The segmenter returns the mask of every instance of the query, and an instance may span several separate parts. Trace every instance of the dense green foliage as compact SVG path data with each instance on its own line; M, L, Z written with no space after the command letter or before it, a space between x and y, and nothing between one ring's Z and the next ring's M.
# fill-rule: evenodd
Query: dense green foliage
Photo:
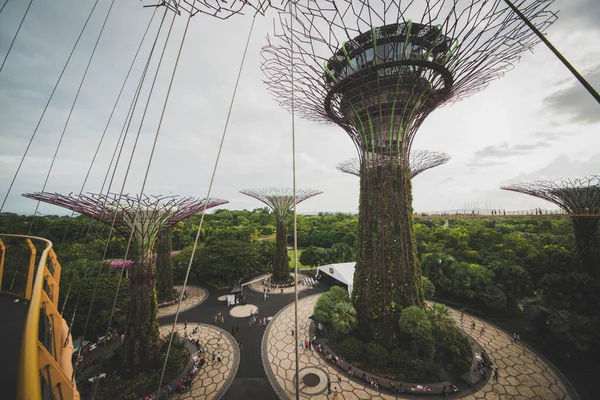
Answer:
M103 372L107 373L106 378L100 381L96 398L109 400L118 399L126 399L135 400L156 392L158 383L160 378L161 369L155 369L147 371L141 374L126 378L127 374L123 367L125 365L124 360L123 348L121 345L107 360L103 365ZM188 361L190 356L183 339L175 332L167 363L163 380L163 384L169 383L182 372ZM82 398L86 398L91 392L93 386L86 381L84 386L79 388L83 394ZM161 367L164 362L169 335L161 343Z
M581 355L592 357L600 353L600 325L596 310L600 308L600 283L593 275L581 272L572 224L568 217L543 217L526 218L464 219L416 219L414 223L418 251L423 273L434 285L433 291L425 279L422 283L426 296L434 295L439 299L455 302L491 315L520 315L524 311L534 317L532 326L537 339L571 352L581 349L589 349ZM265 208L249 211L218 210L206 216L191 271L191 281L200 284L230 285L233 281L270 270L273 262L274 248L275 216ZM63 269L60 289L61 305L69 292L65 316L70 322L74 303L78 304L73 331L74 338L82 334L99 266L106 247L106 259L124 258L126 240L114 233L107 244L109 228L83 217L37 216L31 233L52 240ZM354 251L357 245L358 219L356 215L340 213L298 216L298 246L304 249L302 257L311 245L316 253L347 245ZM104 266L96 296L86 337L93 339L105 333L108 315L104 310L112 303L119 272ZM197 215L173 227L173 249L184 251L174 259L174 276L176 283L183 280L199 222ZM7 290L14 278L13 291L24 288L27 256L20 257L22 246L10 247L10 241L5 240L8 248L2 288ZM0 214L0 232L27 234L34 217ZM117 308L123 311L128 298L128 283L126 279L121 285ZM342 259L327 259L327 262L350 261L346 254ZM585 270L598 270L597 266L587 266ZM292 232L292 224L288 224L288 237Z
M351 304L346 291L339 287L335 287L319 297L315 306L314 314L318 321L325 325L328 339L331 346L347 361L380 376L407 382L435 382L439 380L437 365L443 366L446 370L459 375L467 371L470 367L472 359L471 347L467 339L456 326L446 306L435 304L430 308L411 306L402 310L398 322L400 333L398 339L385 346L373 341L365 342L356 327L356 313Z
M348 291L344 288L338 286L334 286L327 292L319 297L315 306L314 313L317 321L329 327L330 334L334 337L340 337L349 333L356 327L357 322L356 311L351 303Z

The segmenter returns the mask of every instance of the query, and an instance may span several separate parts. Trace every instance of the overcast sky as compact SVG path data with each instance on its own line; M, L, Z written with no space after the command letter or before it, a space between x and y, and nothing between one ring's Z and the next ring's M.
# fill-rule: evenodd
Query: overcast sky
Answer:
M444 151L453 158L449 163L423 173L413 180L414 208L418 211L458 209L478 205L512 210L554 206L536 198L498 189L502 184L546 178L577 177L600 173L600 107L544 45L538 45L533 53L526 53L515 69L480 93L453 106L441 108L429 116L417 134L413 149ZM220 142L252 18L248 14L221 21L199 14L192 19L146 184L144 193L205 197ZM0 77L0 202L4 196L65 62L93 4L94 0L57 0L52 2L34 1ZM257 17L211 196L229 200L228 209L255 209L263 204L238 192L245 188L292 187L292 156L291 117L267 93L260 68L260 48L266 43L265 35L273 29L273 12L264 17ZM79 192L122 83L154 9L141 7L151 1L117 1L110 15L66 130L45 190L60 193ZM299 205L299 212L339 211L356 212L358 204L358 178L336 171L336 164L357 155L352 142L341 128L296 119L297 186L325 192ZM111 1L100 0L40 126L3 211L31 214L37 204L19 195L41 190L90 54ZM600 0L556 0L560 18L547 32L549 38L592 84L600 88ZM140 192L170 76L187 18L177 17L124 190L130 193ZM84 191L99 192L152 42L146 40L112 121ZM29 1L10 0L0 17L0 63L4 58ZM146 82L111 190L119 193L151 81L150 77ZM61 208L42 204L41 214L65 214ZM149 32L154 37L163 9L159 10ZM154 57L149 70L155 70L158 57Z

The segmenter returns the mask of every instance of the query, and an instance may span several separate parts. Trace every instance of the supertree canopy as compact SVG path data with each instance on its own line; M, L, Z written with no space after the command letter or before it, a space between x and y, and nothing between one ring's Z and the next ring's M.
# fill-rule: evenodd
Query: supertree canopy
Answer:
M200 199L188 197L166 196L142 196L120 195L115 193L101 194L60 195L56 193L41 192L22 195L26 197L65 208L112 226L126 238L132 237L131 249L133 262L129 279L130 301L128 305L125 338L125 361L128 368L134 373L156 366L160 361L160 350L155 286L156 282L156 243L160 233L171 228L175 224L195 214L228 202L220 199Z
M423 172L427 170L441 165L446 163L450 160L450 156L447 153L424 150L415 150L410 153L409 158L409 165L405 166L410 172L411 179ZM338 164L336 168L340 171L346 173L360 177L361 175L361 166L360 159L356 158L352 158Z
M264 189L246 189L239 192L261 201L273 210L277 221L276 230L276 244L273 265L273 281L276 283L288 282L290 278L290 272L288 255L287 250L287 217L294 205L294 193L292 189L282 188L268 188ZM296 190L296 204L322 193L321 191L306 189Z
M258 0L254 1L244 0L230 0L226 1L222 0L155 0L144 7L161 7L163 6L179 15L186 14L190 14L194 16L198 14L205 14L223 20L237 14L242 14L245 7L250 7L252 12L263 14L269 8L283 9L288 1L284 0L280 2L276 0Z
M411 181L407 166L414 135L427 116L436 108L465 98L485 88L489 82L504 75L518 60L521 53L532 48L540 39L500 0L426 0L420 1L300 0L292 4L290 13L281 13L274 35L263 49L263 70L267 87L281 106L291 109L307 119L337 124L347 132L358 150L361 165L369 165L361 179L361 192L358 253L354 282L353 299L362 332L387 344L397 336L399 311L406 306L423 304L423 292L413 229ZM542 31L554 21L555 15L548 10L553 0L521 0L516 5Z
M600 248L597 237L598 225L600 221L600 176L592 175L593 176L577 179L561 179L520 183L502 186L501 189L527 194L552 202L570 214L574 230L575 240L579 256L581 270L595 277L599 277Z

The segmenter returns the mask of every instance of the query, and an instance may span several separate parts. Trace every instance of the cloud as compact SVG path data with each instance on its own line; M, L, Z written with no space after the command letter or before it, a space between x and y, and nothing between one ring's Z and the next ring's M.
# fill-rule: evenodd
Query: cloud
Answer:
M600 3L596 0L563 0L558 4L560 9L559 18L559 23L572 26L577 26L579 29L584 28L592 30L600 30L600 26L598 22L600 19Z
M494 161L489 161L490 158L495 158L499 159L516 156L525 155L531 153L533 150L551 146L545 141L541 141L536 143L522 144L509 145L508 142L504 142L498 145L490 145L478 150L474 154L474 159L466 165L473 166L480 166L497 165L502 164L500 160Z
M570 86L557 91L543 99L544 106L554 113L569 116L571 121L585 124L600 123L600 106L581 84L578 81L572 80ZM600 64L592 69L582 74L593 87L600 87Z

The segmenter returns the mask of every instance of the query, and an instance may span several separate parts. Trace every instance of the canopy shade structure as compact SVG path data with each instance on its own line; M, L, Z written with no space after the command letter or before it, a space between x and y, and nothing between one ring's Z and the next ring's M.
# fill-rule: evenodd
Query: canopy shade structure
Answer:
M330 264L317 267L318 271L328 275L340 282L347 285L350 297L352 295L354 275L356 262L348 262L346 263Z

